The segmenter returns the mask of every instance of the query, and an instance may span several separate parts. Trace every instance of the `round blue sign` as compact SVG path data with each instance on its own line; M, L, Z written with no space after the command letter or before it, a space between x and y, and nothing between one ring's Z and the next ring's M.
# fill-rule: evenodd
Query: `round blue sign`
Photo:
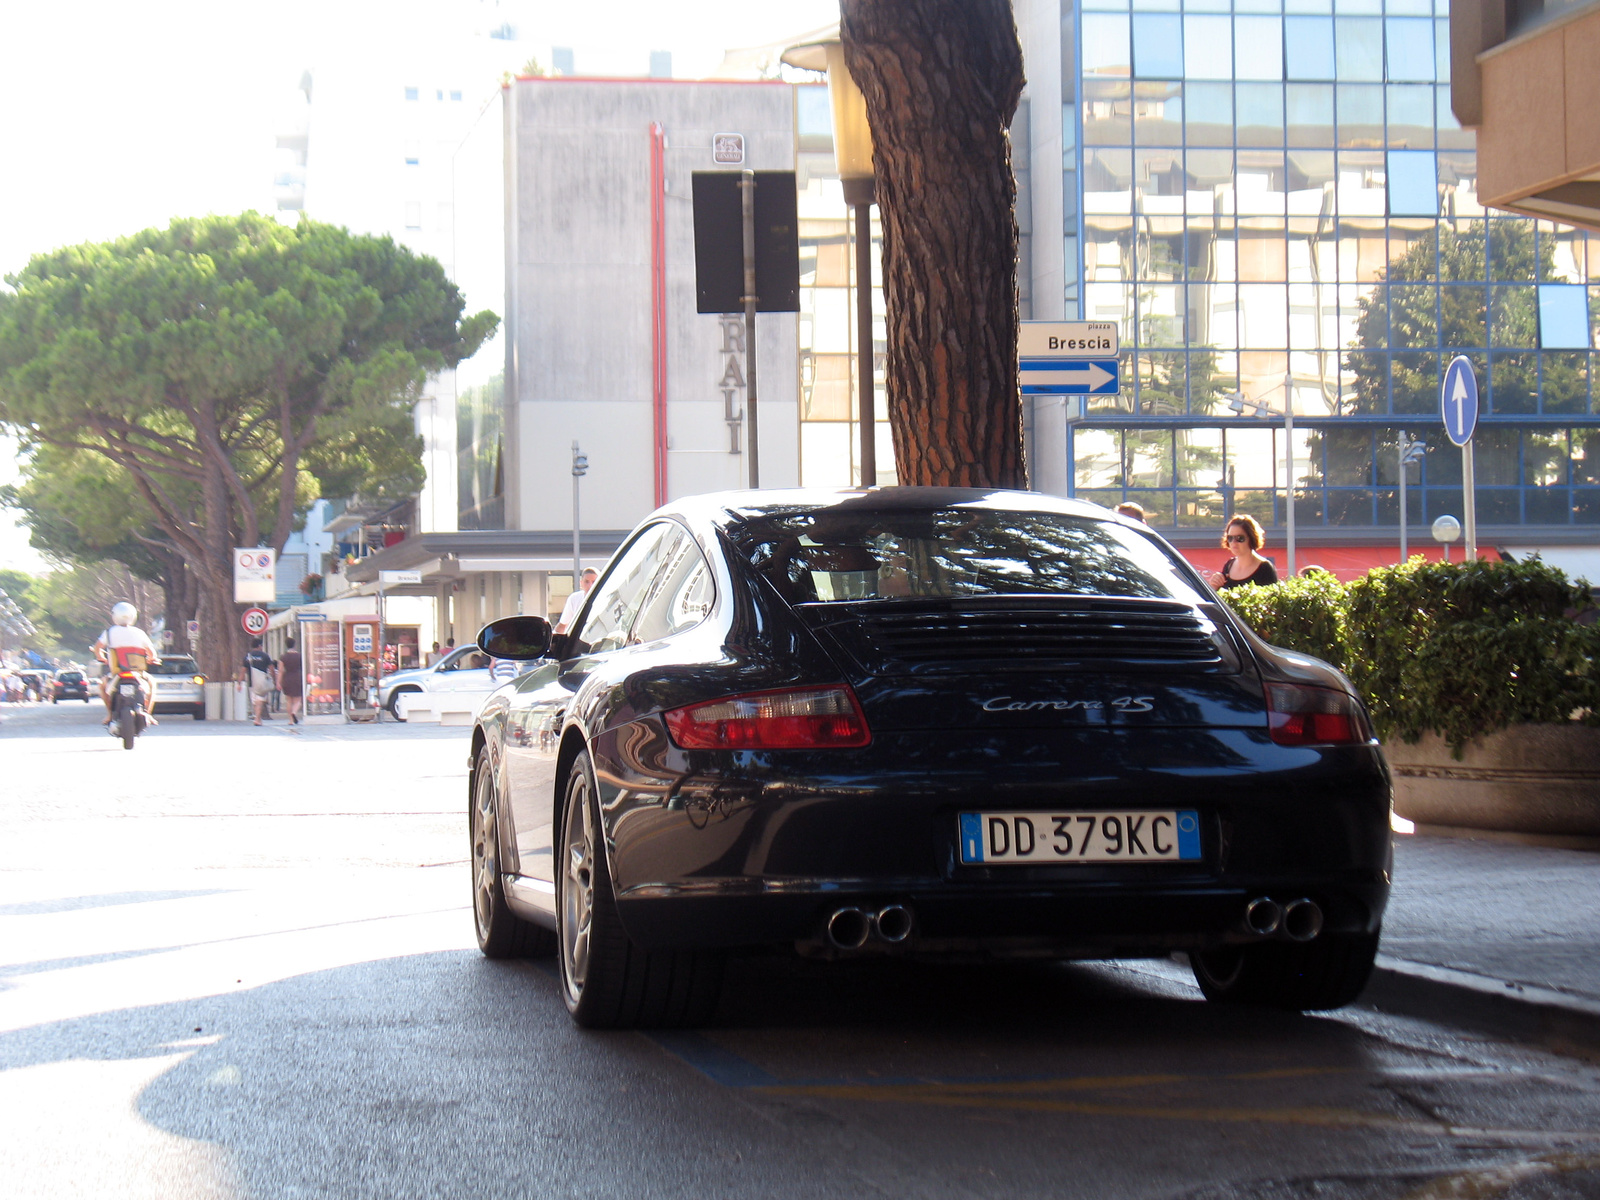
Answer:
M1450 440L1458 446L1464 446L1472 438L1478 416L1478 388L1475 373L1471 362L1466 356L1457 356L1450 363L1446 371L1441 392L1441 409L1444 425Z

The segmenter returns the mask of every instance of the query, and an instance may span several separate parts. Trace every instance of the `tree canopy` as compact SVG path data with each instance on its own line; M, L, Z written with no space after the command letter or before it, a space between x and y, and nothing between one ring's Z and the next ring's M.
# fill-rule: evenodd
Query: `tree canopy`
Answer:
M27 449L52 451L35 459L33 483L69 453L114 466L109 486L138 498L139 514L96 513L88 501L73 507L92 529L78 526L77 536L103 542L117 530L152 549L181 555L198 586L206 668L214 674L233 662L236 640L229 551L236 545L282 547L308 503L331 484L334 493L414 487L421 477L420 446L411 428L411 409L428 373L453 366L476 350L499 323L489 311L465 318L463 298L436 261L414 254L386 237L363 236L304 218L292 229L258 213L182 220L111 242L73 246L36 257L0 291L0 421L16 430Z

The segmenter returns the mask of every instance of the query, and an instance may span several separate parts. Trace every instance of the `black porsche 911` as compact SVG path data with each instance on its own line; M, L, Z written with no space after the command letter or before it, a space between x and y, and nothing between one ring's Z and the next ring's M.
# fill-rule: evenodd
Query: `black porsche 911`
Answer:
M1266 645L1221 605L1191 567L1151 530L1092 505L1028 493L903 487L876 490L731 492L684 499L648 517L613 558L569 634L554 636L541 617L508 617L485 626L478 644L493 657L534 662L487 701L473 734L469 818L478 942L488 956L556 954L567 1007L590 1027L700 1023L711 1014L727 953L776 946L823 958L891 954L975 960L1146 957L1185 951L1207 998L1302 1009L1336 1008L1358 996L1373 966L1391 876L1390 776L1362 705L1341 673L1320 661Z

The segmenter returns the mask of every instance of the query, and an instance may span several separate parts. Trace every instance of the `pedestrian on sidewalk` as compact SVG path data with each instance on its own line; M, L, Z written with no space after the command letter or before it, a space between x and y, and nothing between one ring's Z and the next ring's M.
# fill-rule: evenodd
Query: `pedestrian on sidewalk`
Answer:
M570 594L565 604L555 632L559 634L567 634L571 625L577 618L585 601L597 578L597 572L592 568L581 571L581 589Z
M285 700L285 705L291 725L299 725L300 713L303 703L303 689L302 656L296 648L295 638L286 638L286 650L277 665L276 683Z
M424 667L431 667L435 665L442 656L442 654L439 642L435 641L425 658Z
M273 661L262 648L263 643L260 637L251 639L251 648L244 657L243 663L251 697L254 714L254 725L261 726L272 689L274 665Z

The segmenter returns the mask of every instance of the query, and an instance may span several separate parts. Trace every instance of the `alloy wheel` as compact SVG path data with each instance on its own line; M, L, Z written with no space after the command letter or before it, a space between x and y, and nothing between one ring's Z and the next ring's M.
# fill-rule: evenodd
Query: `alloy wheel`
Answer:
M564 825L565 845L561 932L563 963L566 985L573 1002L579 997L587 980L594 909L594 867L595 845L592 809L589 803L587 778L581 772L575 776L569 789Z
M492 771L486 762L480 766L473 817L473 864L475 918L480 942L488 937L493 919L495 888L498 881L498 844Z

